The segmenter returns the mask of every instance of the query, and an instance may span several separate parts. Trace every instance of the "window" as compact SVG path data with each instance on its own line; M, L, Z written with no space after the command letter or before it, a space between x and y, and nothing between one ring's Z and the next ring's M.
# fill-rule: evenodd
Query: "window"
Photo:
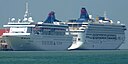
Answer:
M78 38L78 41L80 41L80 38Z

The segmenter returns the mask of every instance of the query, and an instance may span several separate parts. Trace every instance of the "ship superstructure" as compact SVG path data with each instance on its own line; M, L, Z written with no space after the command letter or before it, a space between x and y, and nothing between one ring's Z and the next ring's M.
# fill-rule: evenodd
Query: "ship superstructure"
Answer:
M3 34L3 36L7 42L10 47L14 50L33 50L31 51L40 50L52 50L56 51L61 50L68 50L68 47L70 47L72 43L72 37L69 32L68 27L67 25L63 25L59 23L55 19L54 13L55 14L53 11L49 13L49 15L47 19L43 22L34 22L34 21L30 15L29 12L28 7L28 3L26 3L26 11L23 19L21 20L20 18L17 22L14 17L9 21L7 25L4 25L5 28L9 28L10 29L9 32Z
M79 19L75 20L70 20L67 22L64 23L68 24L70 31L73 36L73 43L71 47L70 46L69 50L76 49L118 49L123 42L124 44L125 38L125 32L124 32L126 29L125 25L120 23L119 20L117 23L113 23L113 21L104 16L105 17L97 17L95 21L92 17L93 16L88 14L86 9L84 8L81 9L81 14ZM104 15L106 15L105 13Z

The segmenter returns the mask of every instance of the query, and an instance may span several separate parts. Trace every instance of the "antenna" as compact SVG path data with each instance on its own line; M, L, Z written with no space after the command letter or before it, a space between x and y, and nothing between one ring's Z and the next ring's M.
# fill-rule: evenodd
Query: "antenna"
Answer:
M106 11L104 11L104 17L107 18Z
M9 17L9 21L10 23L10 19Z
M24 17L25 18L29 16L28 4L28 2L26 2L26 9Z
M26 13L28 13L28 2L26 2Z

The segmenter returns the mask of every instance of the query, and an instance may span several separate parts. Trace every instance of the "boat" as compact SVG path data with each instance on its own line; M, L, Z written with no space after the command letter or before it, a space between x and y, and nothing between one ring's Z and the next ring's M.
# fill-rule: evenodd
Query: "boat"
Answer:
M3 38L2 36L4 32L5 33L7 31L9 31L9 29L6 29L6 30L2 28L0 28L0 51L3 50L1 51L7 50L11 50L7 43Z
M73 19L65 22L63 22L69 26L70 33L73 35L73 43L70 48L67 49L72 50L112 50L119 49L119 48L125 41L125 32L126 28L125 24L121 24L119 20L117 23L115 23L111 20L108 18L107 17L105 12L104 15L105 16L97 17L96 19L92 18L92 15L89 15L86 9L87 8L82 8L81 11L80 18L76 19Z
M10 19L10 20L7 25L3 25L4 28L8 28L9 30L9 32L3 33L3 37L7 42L10 47L14 50L19 51L58 51L69 50L67 49L71 46L72 42L72 38L73 38L69 31L68 26L69 25L60 24L58 20L56 18L55 20L55 15L53 14L55 14L52 10L49 14L48 17L45 21L35 22L34 21L32 17L29 12L28 7L28 3L26 3L26 11L23 19L22 20L20 19L16 20L15 18Z

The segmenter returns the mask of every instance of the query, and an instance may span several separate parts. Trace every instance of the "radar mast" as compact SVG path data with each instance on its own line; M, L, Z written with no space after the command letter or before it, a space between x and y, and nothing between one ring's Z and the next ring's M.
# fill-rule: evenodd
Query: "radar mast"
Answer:
M25 13L24 18L28 18L29 16L29 11L28 6L28 2L26 2L26 9Z
M104 17L107 18L107 15L105 10L104 13Z

